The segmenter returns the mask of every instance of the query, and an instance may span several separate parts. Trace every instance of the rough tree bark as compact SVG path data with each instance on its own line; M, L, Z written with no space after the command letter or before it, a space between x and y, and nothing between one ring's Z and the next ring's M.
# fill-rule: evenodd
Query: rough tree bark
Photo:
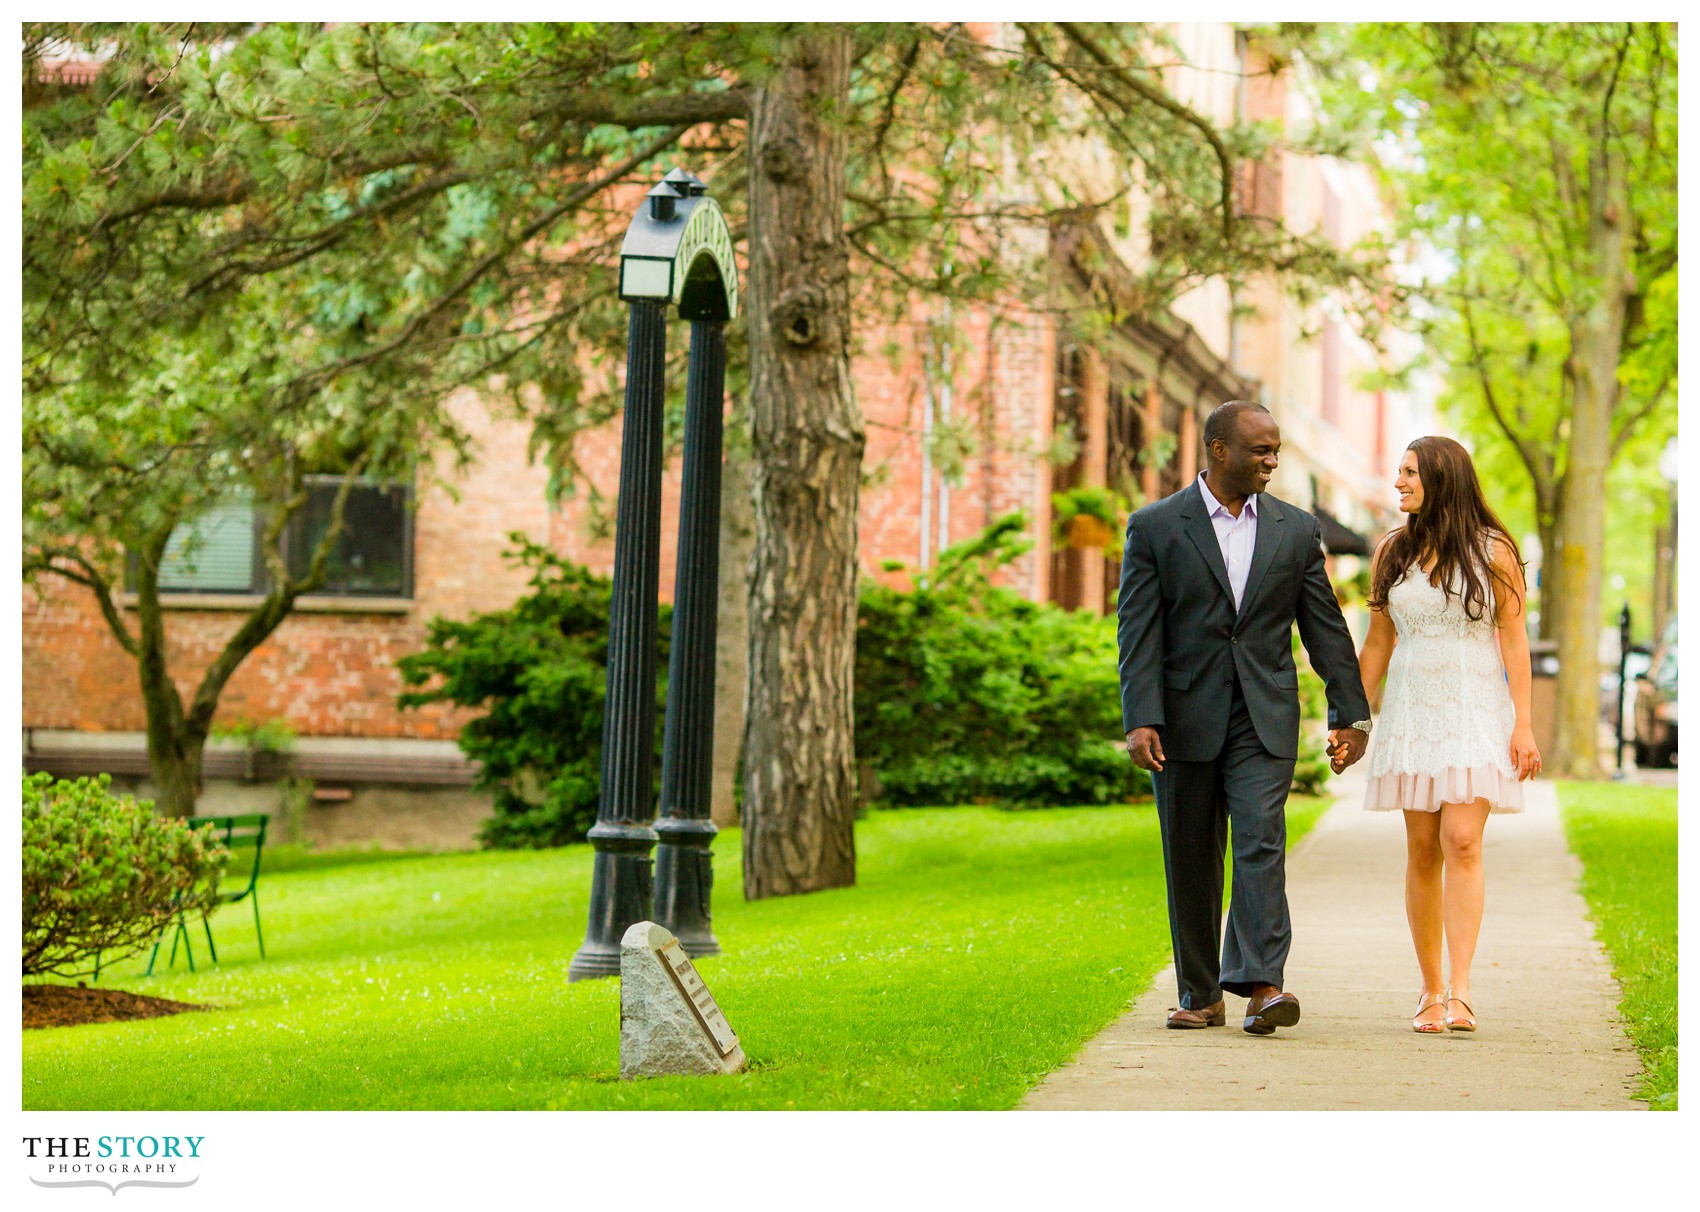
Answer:
M848 105L849 33L840 27L801 27L787 40L775 76L752 96L749 125L750 413L755 530L750 597L750 651L744 774L744 892L747 900L852 885L855 879L852 684L855 642L859 473L866 435L850 382L848 260L843 228L846 140L837 123Z

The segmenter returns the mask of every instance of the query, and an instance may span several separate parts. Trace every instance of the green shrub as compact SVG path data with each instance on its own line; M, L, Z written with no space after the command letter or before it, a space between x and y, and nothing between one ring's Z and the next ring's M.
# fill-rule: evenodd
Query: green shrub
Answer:
M444 701L483 712L464 726L458 743L468 757L483 763L477 784L494 792L495 813L480 832L484 844L497 848L547 847L581 840L594 823L598 804L611 582L514 533L508 559L531 569L530 592L506 610L478 615L467 621L431 620L425 648L398 661L403 684L415 688L398 697L403 708ZM661 606L655 746L659 756L671 610Z
M896 805L1002 802L1017 804L1098 804L1123 801L1149 793L1149 778L1128 759L1122 739L1114 619L1028 601L1015 591L990 584L990 573L1030 548L1023 514L998 519L984 534L941 552L938 565L906 592L869 584L861 594L855 678L856 749L860 760L875 775L874 799Z
M870 799L893 805L1004 803L1024 805L1105 804L1148 796L1149 776L1129 761L1122 738L1114 619L1031 601L991 583L991 574L1029 548L1024 514L998 519L982 535L940 552L938 564L905 592L867 583L860 594L854 702L857 756L872 780ZM432 620L424 649L397 662L407 691L398 700L405 708L443 701L481 712L461 729L460 748L483 765L478 784L494 792L496 811L481 833L486 845L505 848L559 845L582 839L595 820L599 794L610 582L515 534L508 558L531 568L530 593L508 609L462 621ZM1310 792L1328 777L1327 761L1314 724L1322 709L1321 682L1300 663L1301 692L1307 721L1295 787ZM671 609L661 606L657 666L656 771L659 775Z
M1114 618L1029 602L1017 593L990 585L989 573L1026 551L1025 518L1018 513L996 521L984 534L941 553L936 571L908 592L870 586L862 594L856 673L856 747L859 758L876 776L874 799L896 805L978 802L1103 804L1150 794L1149 776L1130 762L1122 736ZM1293 790L1318 795L1331 775L1321 722L1326 718L1325 687L1303 660L1296 631L1292 641L1299 681L1302 724Z
M185 821L155 816L150 802L109 794L109 775L56 782L50 774L24 775L22 790L22 908L23 974L75 977L141 949L166 928L178 910L195 911L208 907L229 852Z

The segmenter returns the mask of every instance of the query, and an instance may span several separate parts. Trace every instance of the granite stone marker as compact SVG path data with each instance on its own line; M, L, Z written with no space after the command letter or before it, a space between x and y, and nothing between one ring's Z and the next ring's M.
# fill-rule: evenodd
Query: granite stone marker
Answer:
M682 946L670 931L651 921L639 921L627 930L621 941L621 1078L673 1075L718 1074L740 1072L748 1065L738 1039Z

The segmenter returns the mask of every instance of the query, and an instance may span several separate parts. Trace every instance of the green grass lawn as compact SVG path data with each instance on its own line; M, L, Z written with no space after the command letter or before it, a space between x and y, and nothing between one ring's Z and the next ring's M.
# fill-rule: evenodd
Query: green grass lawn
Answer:
M1643 1060L1645 1073L1639 1096L1654 1109L1676 1110L1678 1089L1677 986L1677 794L1675 790L1599 783L1561 783L1560 798L1570 846L1584 864L1582 887L1600 940L1606 948L1623 989L1622 1014Z
M270 958L259 960L246 904L226 908L213 920L222 966L142 977L145 955L102 974L102 983L215 1008L157 1020L28 1031L23 1040L23 1105L28 1109L387 1109L1006 1108L1113 1019L1168 961L1166 906L1155 812L1149 806L1014 813L976 807L877 813L857 825L858 887L746 904L739 895L739 833L727 830L716 841L715 931L726 953L698 964L750 1057L750 1071L733 1077L618 1081L618 982L566 983L567 963L584 936L591 863L587 845L540 852L490 852L302 866L263 877L260 896ZM1326 802L1295 796L1288 807L1293 841L1312 825Z

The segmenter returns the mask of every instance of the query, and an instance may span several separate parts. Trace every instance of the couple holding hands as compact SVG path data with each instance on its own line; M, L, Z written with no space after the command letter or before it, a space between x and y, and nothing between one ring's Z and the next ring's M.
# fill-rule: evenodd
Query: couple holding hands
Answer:
M1327 690L1330 758L1335 773L1369 755L1366 810L1402 810L1407 836L1406 910L1423 985L1411 1027L1421 1034L1476 1030L1469 975L1483 908L1482 838L1488 815L1522 809L1522 782L1541 769L1530 722L1530 666L1524 620L1525 586L1517 545L1485 501L1468 452L1450 438L1419 437L1403 454L1396 483L1406 524L1383 538L1372 559L1371 628L1358 654L1328 579L1317 518L1264 492L1280 453L1280 430L1267 409L1233 400L1214 410L1204 429L1208 468L1192 484L1130 517L1117 604L1123 728L1131 758L1152 774L1161 832L1180 1005L1167 1018L1171 1028L1202 1028L1226 1023L1225 991L1247 999L1243 1030L1260 1036L1299 1023L1300 1001L1282 985L1291 932L1285 889L1285 804L1297 758L1300 713L1291 639L1293 625ZM1223 875L1231 825L1233 873L1225 936L1222 927ZM1373 741L1370 702L1385 677L1383 702Z

